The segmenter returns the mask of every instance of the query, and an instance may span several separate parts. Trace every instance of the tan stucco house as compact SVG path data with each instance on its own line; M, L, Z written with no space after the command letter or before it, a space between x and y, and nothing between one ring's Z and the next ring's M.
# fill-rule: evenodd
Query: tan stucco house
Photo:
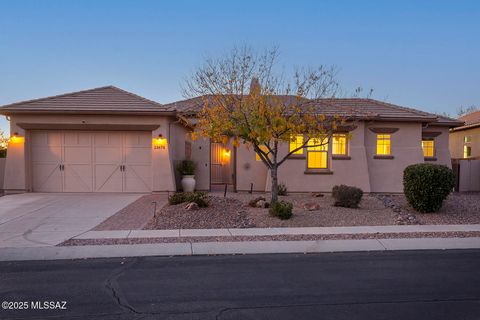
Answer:
M458 120L465 124L454 128L450 129L450 149L453 159L480 159L480 111L475 111L459 118Z
M190 136L192 126L185 126L178 118L179 114L195 117L204 100L200 98L161 104L111 86L5 105L0 110L10 122L10 140L6 162L4 188L6 193L25 192L155 192L175 191L180 185L175 166L182 159L193 159L197 165L196 176L198 190L209 190L226 185L233 191L267 191L270 185L268 171L252 149L245 146L235 148L228 144L218 144L202 139L191 141ZM337 108L347 107L354 112L358 121L336 132L327 146L303 149L288 160L279 168L279 180L287 185L289 192L329 192L334 185L343 184L358 186L366 192L402 192L402 176L405 166L426 161L450 166L449 129L462 124L457 121L424 112L370 99L326 99L318 102L318 109L326 114L335 112ZM281 146L286 154L291 146L287 143Z

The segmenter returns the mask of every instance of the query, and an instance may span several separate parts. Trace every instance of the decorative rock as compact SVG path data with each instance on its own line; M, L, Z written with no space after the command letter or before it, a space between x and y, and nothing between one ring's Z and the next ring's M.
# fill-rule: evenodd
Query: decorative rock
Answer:
M320 193L313 193L312 196L315 197L324 197L324 194Z
M257 201L255 205L258 208L265 208L266 202L266 201L261 199Z
M197 203L193 202L189 203L185 206L185 209L191 211L200 209L199 208L199 207Z
M260 201L264 201L267 200L263 197L261 196L256 198L255 198L249 201L248 205L251 207L258 207L257 203Z
M317 203L312 202L308 202L303 205L303 208L308 211L313 211L318 210L320 209L320 205Z

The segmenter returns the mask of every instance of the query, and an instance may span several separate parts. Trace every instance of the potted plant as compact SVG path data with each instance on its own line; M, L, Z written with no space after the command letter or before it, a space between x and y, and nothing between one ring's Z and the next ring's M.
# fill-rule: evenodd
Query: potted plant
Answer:
M190 160L184 160L179 163L179 164L177 168L180 173L182 174L182 178L181 182L183 191L186 192L192 192L195 190L195 186L196 182L194 178L195 167L196 167L194 162Z

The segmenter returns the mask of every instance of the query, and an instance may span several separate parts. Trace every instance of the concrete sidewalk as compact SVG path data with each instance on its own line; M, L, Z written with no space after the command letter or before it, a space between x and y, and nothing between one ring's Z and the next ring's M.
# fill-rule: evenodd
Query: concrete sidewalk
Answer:
M333 252L362 251L420 250L467 249L480 248L480 238L427 238L405 239L379 239L357 240L328 240L306 241L263 241L229 242L169 243L130 245L109 245L87 246L22 248L0 248L0 261L47 260L98 258L144 256L206 255L235 254L295 253L310 253Z
M318 235L351 234L393 233L432 232L465 232L480 231L480 224L472 225L416 225L394 226L369 226L347 227L307 227L285 228L254 228L216 229L185 229L163 230L124 230L102 231L89 231L75 237L72 239L120 239L143 238L155 238L210 237L258 236L295 235Z

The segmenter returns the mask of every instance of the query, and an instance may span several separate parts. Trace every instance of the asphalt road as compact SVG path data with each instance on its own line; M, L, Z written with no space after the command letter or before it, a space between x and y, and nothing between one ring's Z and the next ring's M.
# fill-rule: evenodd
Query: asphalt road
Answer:
M480 319L480 250L459 250L453 251L380 252L352 253L227 256L161 257L60 261L0 262L0 296L2 301L23 302L30 307L25 310L0 310L0 319L248 319L403 319L447 319L451 320ZM36 301L66 301L66 310L32 309L31 301L37 309ZM54 307L62 307L61 302Z

